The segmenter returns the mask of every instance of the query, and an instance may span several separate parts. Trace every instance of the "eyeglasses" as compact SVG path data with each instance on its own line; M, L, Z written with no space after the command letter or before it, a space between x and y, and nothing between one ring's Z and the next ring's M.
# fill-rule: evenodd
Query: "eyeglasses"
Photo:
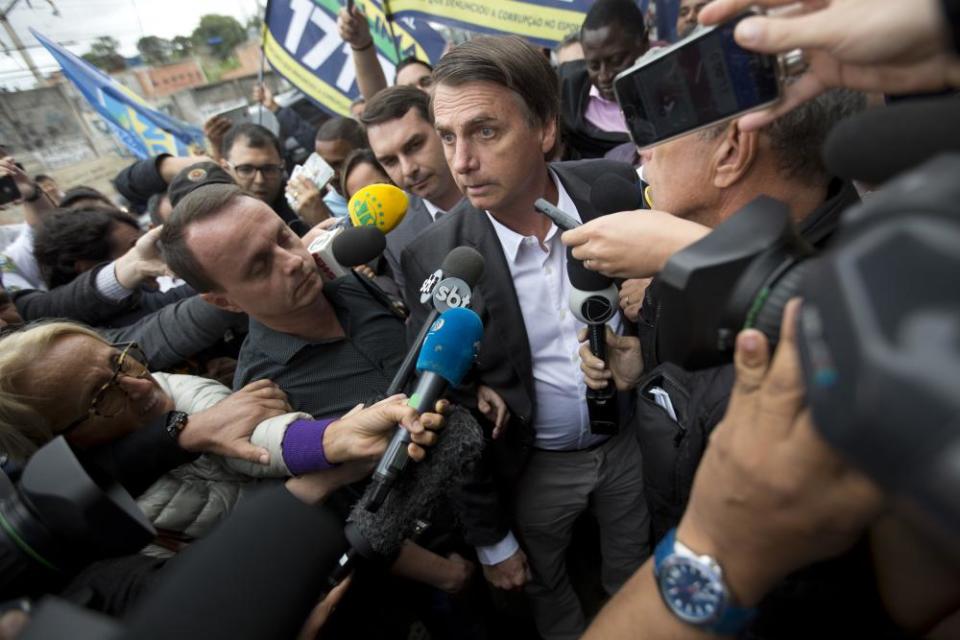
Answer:
M129 396L119 385L120 375L137 379L143 379L149 372L146 363L147 359L141 348L134 342L111 345L120 351L110 379L100 387L94 395L89 408L87 414L70 423L59 435L66 435L75 429L86 420L94 416L104 417L108 418L117 416L127 408L129 401Z
M234 165L230 164L238 177L245 179L253 178L258 170L264 178L275 178L280 176L284 170L284 166L280 164L255 165L249 164Z

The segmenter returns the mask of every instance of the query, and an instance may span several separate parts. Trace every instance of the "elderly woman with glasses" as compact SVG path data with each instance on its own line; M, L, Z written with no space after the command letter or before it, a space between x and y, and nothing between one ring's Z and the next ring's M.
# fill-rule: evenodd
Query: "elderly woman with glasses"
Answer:
M355 471L337 474L349 482L363 477L383 452L395 426L399 421L413 433L409 454L417 461L426 454L421 446L433 445L443 417L429 413L419 416L393 398L339 419L314 420L309 414L292 412L283 392L270 381L260 380L234 393L217 381L190 376L148 372L143 354L135 344L111 345L91 329L71 323L56 322L31 327L0 339L0 452L20 462L52 438L62 434L76 448L89 448L123 437L150 421L168 413L167 429L173 439L187 435L191 420L240 421L256 415L260 421L251 438L251 444L266 451L258 462L205 455L168 473L137 499L139 504L157 528L193 537L202 535L231 509L254 478L299 476L327 469L343 462Z

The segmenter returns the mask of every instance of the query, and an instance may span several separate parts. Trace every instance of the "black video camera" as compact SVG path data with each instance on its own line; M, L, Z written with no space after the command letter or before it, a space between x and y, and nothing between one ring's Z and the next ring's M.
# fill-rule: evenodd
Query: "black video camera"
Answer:
M932 514L947 531L960 531L960 505L955 496L960 483L960 307L960 153L938 157L906 173L845 213L828 250L819 256L797 235L784 206L763 197L753 202L701 240L673 256L660 275L656 346L658 358L691 369L730 362L737 332L750 327L761 330L775 344L785 303L796 295L804 299L797 331L808 401L819 433L838 451L889 490L907 495L924 514Z
M121 487L94 467L82 465L63 437L58 437L38 450L17 475L0 472L0 600L22 595L37 595L92 561L136 552L152 540L156 532L130 495Z

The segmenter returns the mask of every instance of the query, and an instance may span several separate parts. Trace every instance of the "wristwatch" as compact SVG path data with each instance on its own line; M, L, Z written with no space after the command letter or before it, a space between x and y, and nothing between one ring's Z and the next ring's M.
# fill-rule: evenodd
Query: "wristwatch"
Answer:
M710 556L697 554L676 539L676 529L671 529L656 547L654 573L660 593L668 609L683 622L708 632L723 635L737 634L756 616L756 609L736 606L729 588L723 578L723 572L718 562Z
M168 414L165 429L167 433L175 442L178 441L180 434L185 427L189 417L187 413L176 411L172 411Z

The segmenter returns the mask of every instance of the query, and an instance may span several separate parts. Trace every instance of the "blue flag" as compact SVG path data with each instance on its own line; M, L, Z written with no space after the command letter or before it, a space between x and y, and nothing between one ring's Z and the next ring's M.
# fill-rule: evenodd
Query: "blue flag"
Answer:
M150 107L142 98L95 67L31 29L31 33L50 52L60 65L64 74L76 87L92 107L104 120L113 132L134 155L141 159L165 153L177 156L188 156L188 145L193 144L204 144L204 136L201 129L186 124Z
M264 43L264 52L272 67L299 90L327 111L340 115L349 115L349 105L359 94L349 45L340 39L336 26L337 14L342 6L339 0L270 0L266 8ZM382 4L377 0L356 0L356 4L366 15L381 64L388 79L393 79L395 65L404 58L415 57L432 63L439 59L445 44L444 38L420 18L406 17L393 22L393 37Z

